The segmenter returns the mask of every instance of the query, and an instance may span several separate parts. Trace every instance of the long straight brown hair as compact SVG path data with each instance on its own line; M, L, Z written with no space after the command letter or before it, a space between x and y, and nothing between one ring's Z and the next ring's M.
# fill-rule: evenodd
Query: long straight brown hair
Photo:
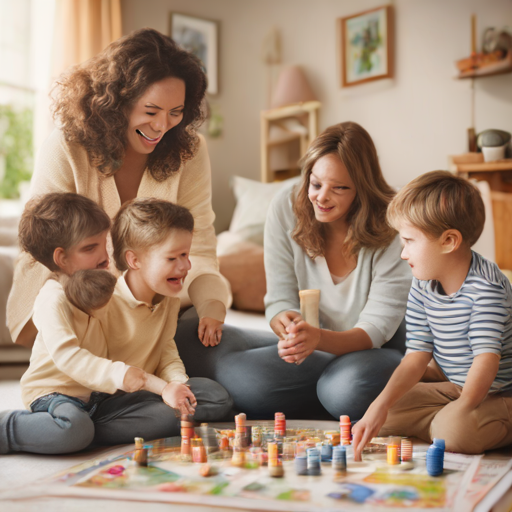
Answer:
M329 127L312 142L301 162L302 170L302 179L294 201L293 208L297 221L292 237L312 259L324 255L326 238L325 225L316 219L313 206L308 198L308 192L312 170L316 162L322 157L328 154L336 154L345 166L355 186L356 196L347 215L347 219L350 225L343 249L346 255L357 255L360 249L364 247L374 249L387 247L396 235L396 231L386 223L386 208L396 193L385 181L380 167L375 146L368 132L355 122L345 122Z

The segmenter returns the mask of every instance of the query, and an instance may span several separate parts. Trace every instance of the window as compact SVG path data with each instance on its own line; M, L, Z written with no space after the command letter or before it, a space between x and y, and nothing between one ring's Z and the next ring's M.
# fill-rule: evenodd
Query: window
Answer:
M48 101L47 97L50 83L50 64L55 0L40 1L36 0L0 0L0 198L16 199L23 194L32 173L34 149L38 147L42 138L47 136L49 123Z

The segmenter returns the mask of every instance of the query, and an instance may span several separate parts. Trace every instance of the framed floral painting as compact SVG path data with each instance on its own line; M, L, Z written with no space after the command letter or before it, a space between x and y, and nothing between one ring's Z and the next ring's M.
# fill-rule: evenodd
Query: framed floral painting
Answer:
M393 7L388 5L366 11L350 16L338 19L341 44L341 85L345 87L385 78L391 78L393 74L394 29L393 24Z

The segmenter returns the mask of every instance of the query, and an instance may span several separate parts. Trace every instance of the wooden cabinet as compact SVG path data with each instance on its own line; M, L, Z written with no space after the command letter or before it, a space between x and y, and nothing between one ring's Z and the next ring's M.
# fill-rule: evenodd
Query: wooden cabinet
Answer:
M270 151L273 146L288 144L295 141L299 141L300 148L299 152L301 157L304 155L310 142L318 135L318 112L321 104L317 101L309 101L299 104L293 105L267 110L261 112L261 182L269 182L273 181L277 178L284 179L299 174L300 170L295 162L290 163L287 169L279 170L279 175L270 169ZM281 135L278 139L274 140L270 137L270 132L273 125L278 125L281 129ZM299 120L300 124L296 124L300 129L296 131L287 128L287 120Z
M450 169L458 174L468 178L487 181L490 186L494 222L496 262L500 268L512 270L512 159L508 159L484 163L482 153L466 153L468 154L449 157Z

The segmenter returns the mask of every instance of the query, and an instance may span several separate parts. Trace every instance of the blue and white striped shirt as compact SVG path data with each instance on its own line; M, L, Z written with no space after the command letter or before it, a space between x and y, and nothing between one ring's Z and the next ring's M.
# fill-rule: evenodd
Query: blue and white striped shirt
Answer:
M499 371L489 391L494 392L512 390L512 285L496 265L473 251L472 262L467 276L459 291L450 296L440 293L438 281L421 281L414 278L409 295L406 315L407 329L407 351L422 351L433 352L433 357L450 381L460 386L464 385L469 370L476 356L483 353L494 353L500 356Z

